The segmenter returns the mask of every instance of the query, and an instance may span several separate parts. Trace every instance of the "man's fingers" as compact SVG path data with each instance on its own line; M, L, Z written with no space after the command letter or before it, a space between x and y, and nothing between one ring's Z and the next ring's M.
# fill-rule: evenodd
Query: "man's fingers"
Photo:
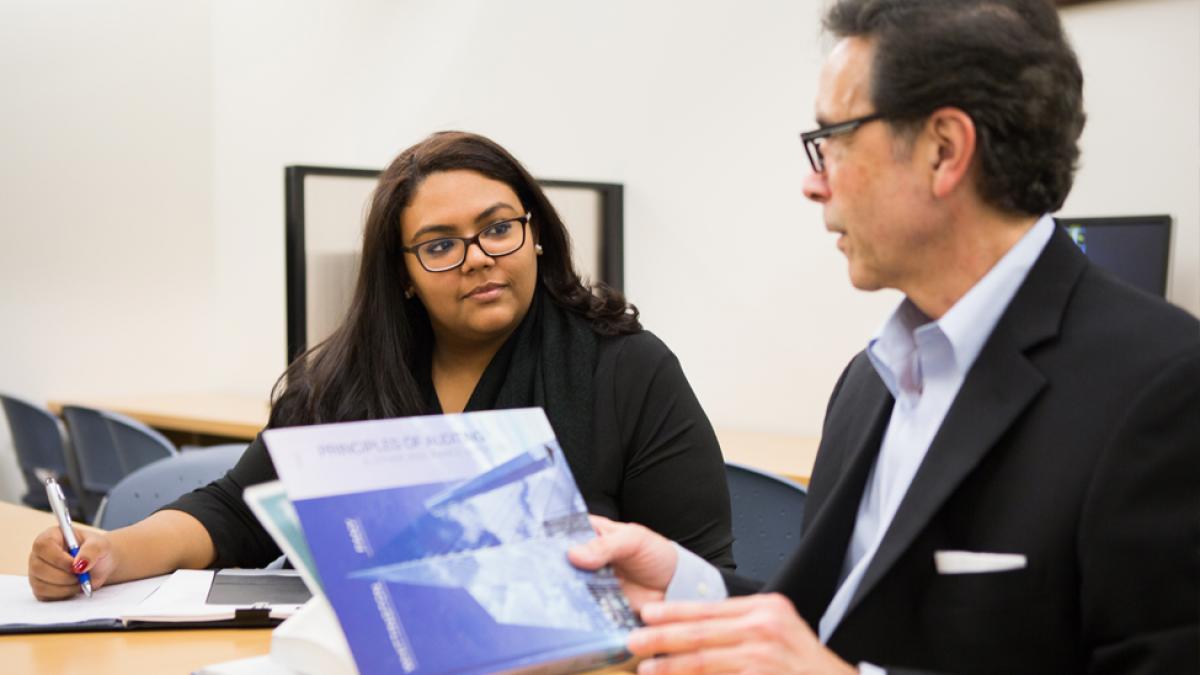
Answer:
M778 602L777 596L751 595L716 602L684 601L651 603L642 608L641 617L645 623L652 625L730 617L743 615L767 603Z
M619 527L617 522L603 516L589 514L589 519L594 530L599 534L603 535Z
M611 559L611 552L607 546L600 543L601 539L597 538L583 544L568 549L567 556L569 561L577 567L586 570L596 570L607 564Z
M743 672L749 664L762 668L765 664L758 662L744 646L732 646L716 648L700 652L659 656L642 660L637 670L638 675L667 675L683 673L694 674L710 674ZM762 672L771 672L769 669Z
M737 645L745 639L744 626L739 617L675 623L638 629L631 634L627 642L629 650L637 656L651 656L657 654L675 654Z
M628 526L622 527L612 521L599 516L591 516L593 525L599 533L597 537L579 546L573 547L568 551L568 559L578 567L591 570L597 569L616 560L620 560L633 554L635 550L635 539L632 535L633 528Z

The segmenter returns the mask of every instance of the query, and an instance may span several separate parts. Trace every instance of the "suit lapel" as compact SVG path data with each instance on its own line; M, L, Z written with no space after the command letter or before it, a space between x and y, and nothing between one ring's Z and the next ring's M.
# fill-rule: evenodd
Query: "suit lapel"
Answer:
M826 429L818 456L818 464L835 457L842 460L839 465L816 468L806 504L802 544L767 589L781 592L792 598L802 616L814 623L819 618L835 592L865 483L877 456L894 400L864 357L848 378L844 389L834 402L828 417L844 422L840 427ZM840 404L848 409L844 413L838 410Z
M1025 355L1030 348L1056 335L1073 286L1088 262L1064 233L1056 230L973 365L918 470L846 611L847 617L877 585L964 480L1016 421L1045 385L1044 377Z

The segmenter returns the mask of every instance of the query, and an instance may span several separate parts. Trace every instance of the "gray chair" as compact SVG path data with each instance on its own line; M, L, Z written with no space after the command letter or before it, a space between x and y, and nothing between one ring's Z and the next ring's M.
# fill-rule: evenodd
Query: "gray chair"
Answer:
M28 401L8 395L0 395L0 400L6 417L18 463L27 487L27 491L21 502L33 509L49 510L44 484L44 478L54 477L62 486L74 518L89 521L99 500L89 509L80 499L76 489L80 480L78 469L65 443L64 433L58 420L50 411Z
M139 421L113 411L101 410L100 412L106 421L126 476L142 467L162 459L178 454L178 450L173 443L160 433Z
M129 525L143 519L187 492L207 484L223 475L237 463L248 445L234 444L197 449L167 457L140 468L124 478L114 487L105 500L95 524L102 529L111 530Z
M764 582L770 580L800 543L806 490L802 485L767 472L734 463L726 463L726 475L731 500L734 541L733 550L739 576Z
M69 434L74 457L80 473L79 493L81 501L92 506L91 513L95 513L104 497L127 474L108 424L101 411L85 407L68 405L63 407L62 412Z

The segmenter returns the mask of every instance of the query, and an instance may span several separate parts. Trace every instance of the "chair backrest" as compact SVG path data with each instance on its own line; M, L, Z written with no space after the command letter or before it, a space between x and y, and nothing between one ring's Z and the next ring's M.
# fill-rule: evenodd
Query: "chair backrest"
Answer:
M137 420L115 412L105 410L101 412L106 421L126 475L142 467L164 458L178 454L178 449L162 434Z
M127 473L122 462L107 422L100 411L80 406L66 405L62 410L81 475L81 486L83 491L102 499Z
M734 543L733 550L739 576L766 582L778 571L800 542L806 491L802 485L775 475L735 463L726 463L726 474L732 506Z
M194 449L165 458L140 468L127 476L110 492L96 521L96 526L108 530L126 526L143 519L159 508L168 504L180 496L220 477L237 462L246 449L245 443Z
M77 506L75 489L80 479L77 468L65 447L63 431L57 418L48 410L28 401L7 395L0 395L0 402L4 410L18 462L28 490L22 500L29 507L49 510L43 478L52 475L61 483L72 507ZM87 519L88 513L80 508L80 515Z

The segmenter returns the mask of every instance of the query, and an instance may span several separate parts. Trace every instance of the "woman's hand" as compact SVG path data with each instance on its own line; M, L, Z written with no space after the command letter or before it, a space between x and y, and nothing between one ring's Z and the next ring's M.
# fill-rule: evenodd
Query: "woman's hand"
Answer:
M69 599L82 591L77 574L90 571L90 580L93 590L103 587L117 567L117 556L107 533L99 531L80 528L75 529L76 538L80 545L77 556L73 558L67 551L60 529L56 526L41 532L35 539L29 556L28 575L30 585L35 597L41 601Z

